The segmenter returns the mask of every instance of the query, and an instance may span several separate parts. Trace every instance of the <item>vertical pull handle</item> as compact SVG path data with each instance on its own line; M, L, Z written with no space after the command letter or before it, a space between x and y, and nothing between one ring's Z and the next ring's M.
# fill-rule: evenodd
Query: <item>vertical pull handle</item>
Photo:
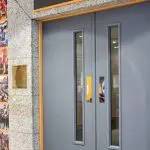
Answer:
M104 103L105 101L105 80L104 76L100 76L99 79L98 91L99 101L100 103Z
M90 75L86 77L86 98L85 98L87 102L92 102L93 92L93 80L91 75Z

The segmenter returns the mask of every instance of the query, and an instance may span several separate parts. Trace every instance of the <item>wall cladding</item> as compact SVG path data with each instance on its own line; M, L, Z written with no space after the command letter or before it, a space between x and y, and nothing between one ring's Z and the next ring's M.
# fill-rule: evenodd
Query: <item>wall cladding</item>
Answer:
M38 99L37 97L34 93L32 89L36 89L33 87L32 70L34 69L32 63L33 56L32 55L32 22L31 13L33 9L32 0L8 0L8 34L9 42L8 46L9 48L8 63L9 61L8 70L8 80L9 78L8 88L10 100L9 101L9 144L10 150L38 150L38 134L37 130L35 130L33 118L33 114L35 114L33 111L33 107L35 107L35 102L36 104ZM17 66L20 65L26 65L27 67L27 88L21 88L14 89L13 86L13 79L12 74L13 66Z
M9 150L9 140L8 136L9 122L9 113L8 96L8 46L7 29L7 24L8 26L7 19L7 0L0 0L0 150Z

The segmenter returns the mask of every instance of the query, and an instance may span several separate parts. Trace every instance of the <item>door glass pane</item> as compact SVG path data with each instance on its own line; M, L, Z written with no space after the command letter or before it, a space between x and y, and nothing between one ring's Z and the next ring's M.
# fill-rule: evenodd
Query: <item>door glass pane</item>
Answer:
M118 25L109 27L109 31L110 47L110 91L111 109L111 145L119 146L119 47L118 30Z
M75 117L76 115L75 122L75 140L78 141L83 141L83 96L84 98L83 93L83 85L84 87L83 82L83 33L81 32L76 32L75 35L75 98L76 112Z

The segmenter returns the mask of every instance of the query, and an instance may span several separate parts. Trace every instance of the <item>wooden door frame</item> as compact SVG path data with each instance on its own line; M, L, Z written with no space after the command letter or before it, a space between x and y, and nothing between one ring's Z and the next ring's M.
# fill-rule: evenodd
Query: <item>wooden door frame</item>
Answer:
M82 10L79 10L67 13L57 15L53 16L50 16L46 18L41 18L38 22L38 51L39 59L38 64L39 68L38 72L39 71L38 83L39 97L38 102L39 100L39 115L38 113L39 119L39 124L38 122L39 130L39 142L40 150L44 150L44 121L43 112L44 114L43 105L43 30L42 26L43 22L45 22L55 20L64 19L70 17L76 16L78 15L82 15L90 13L99 12L107 10L119 8L123 7L127 7L133 5L142 3L146 2L150 2L149 0L124 0L127 2L119 3L114 3L106 4L102 6L96 7L87 8Z

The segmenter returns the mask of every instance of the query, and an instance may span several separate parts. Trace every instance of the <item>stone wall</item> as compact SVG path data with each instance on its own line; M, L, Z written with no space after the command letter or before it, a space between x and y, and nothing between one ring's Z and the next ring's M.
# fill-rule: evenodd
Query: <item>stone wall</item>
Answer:
M36 88L33 87L33 75L32 70L33 72L34 68L32 61L33 59L37 59L33 52L32 45L32 25L33 27L32 15L33 5L32 0L8 0L8 19L9 41L9 98L10 111L9 113L10 117L9 121L10 123L9 138L10 143L9 146L11 150L31 150L35 149L34 145L36 145L38 150L38 143L36 143L38 136L38 132L34 125L34 114L35 114L34 110L37 110L37 94L32 90ZM17 65L27 65L27 89L13 89L12 86L12 67Z

